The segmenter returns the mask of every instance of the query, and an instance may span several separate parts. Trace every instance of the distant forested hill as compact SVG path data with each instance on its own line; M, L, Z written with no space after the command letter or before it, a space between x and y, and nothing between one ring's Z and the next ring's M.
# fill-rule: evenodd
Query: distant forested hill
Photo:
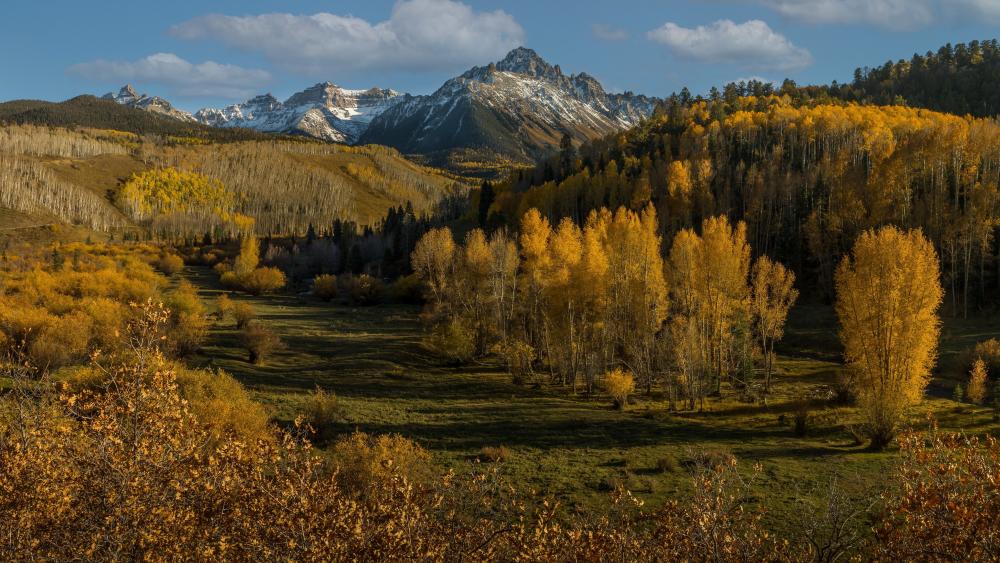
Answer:
M35 100L18 100L0 103L0 123L41 125L57 127L78 127L115 130L139 134L153 134L166 136L193 137L223 141L247 140L273 138L273 136L244 129L219 129L195 123L183 122L173 118L142 110L123 106L109 100L100 99L89 95L83 95L61 102L50 102Z

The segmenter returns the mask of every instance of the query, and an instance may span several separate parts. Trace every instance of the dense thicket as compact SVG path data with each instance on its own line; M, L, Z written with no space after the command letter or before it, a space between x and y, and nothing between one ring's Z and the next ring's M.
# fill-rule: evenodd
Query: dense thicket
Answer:
M721 214L746 222L750 244L759 253L775 256L791 266L804 279L832 296L834 267L861 232L885 224L922 228L940 253L952 308L961 313L970 307L991 302L989 289L997 282L994 237L998 216L997 186L1000 181L1000 126L989 120L964 118L912 108L845 105L795 106L789 97L773 96L676 105L636 129L585 145L578 152L570 150L499 187L488 214L487 225L513 224L528 208L536 207L553 222L566 216L581 224L591 209L623 205L637 210L652 202L659 212L661 233L668 242L680 229L699 224L703 218Z

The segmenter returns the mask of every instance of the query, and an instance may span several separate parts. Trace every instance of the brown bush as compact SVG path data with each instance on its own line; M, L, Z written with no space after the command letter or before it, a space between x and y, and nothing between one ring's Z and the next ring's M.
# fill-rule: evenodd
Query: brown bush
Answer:
M262 405L252 399L244 387L230 375L223 371L192 370L177 368L176 375L179 392L187 402L192 414L204 425L216 441L231 436L253 445L262 440L273 440L274 436L269 420L269 415Z
M282 347L282 341L274 332L259 321L251 321L245 325L240 336L241 344L248 352L248 361L256 365L263 364L269 355Z
M232 303L231 311L230 313L238 330L244 329L249 323L258 317L254 308L250 303L240 301Z
M405 477L409 483L428 484L432 476L431 459L430 454L416 443L397 434L389 435L371 436L361 432L355 432L338 441L332 448L339 469L338 480L348 490L360 496L367 496L374 490L387 484L395 476Z
M182 271L184 267L184 262L182 258L174 254L164 253L159 259L156 264L156 266L160 271L169 276L172 276Z
M324 441L330 438L332 425L341 418L341 412L336 395L317 387L307 398L304 408L304 414L307 422L312 428L315 433L315 438L320 441Z
M341 277L343 286L347 295L353 304L364 306L376 305L381 302L384 290L384 285L381 281L366 274L356 275L346 275Z
M258 268L246 275L237 277L237 285L246 292L256 296L275 292L283 288L286 283L285 275L281 270L271 267Z
M485 446L481 448L478 457L481 461L485 461L495 463L508 461L511 457L511 451L505 446L501 445L496 447L492 446Z
M325 274L323 275L315 276L313 283L313 294L322 300L329 301L337 297L338 291L336 276Z

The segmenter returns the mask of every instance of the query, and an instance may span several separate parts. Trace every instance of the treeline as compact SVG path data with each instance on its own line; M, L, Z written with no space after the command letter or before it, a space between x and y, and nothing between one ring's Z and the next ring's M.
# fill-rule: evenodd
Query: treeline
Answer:
M757 400L769 390L774 341L781 338L787 312L797 297L792 273L763 256L753 266L744 223L733 225L723 216L704 220L699 233L687 228L677 235L665 260L655 209L650 204L637 214L623 207L613 213L604 208L590 213L582 228L567 217L554 226L534 208L524 214L516 241L500 229L488 237L478 228L467 235L464 246L456 245L448 228L431 230L418 244L412 256L413 267L427 287L428 307L425 316L432 329L428 344L461 362L490 352L503 359L516 382L530 383L540 378L589 393L602 383L624 408L631 387L636 386L648 392L661 385L674 409L683 401L692 409L703 406L707 396L721 394L724 380L748 400ZM629 373L611 376L618 367ZM757 360L763 369L758 380Z
M686 87L665 100L664 108L677 104L686 106L702 101L715 102L721 100L731 103L739 97L764 97L774 95L786 96L797 105L812 105L838 103L848 103L907 106L928 109L962 116L995 117L1000 111L1000 47L995 38L989 40L944 45L935 52L916 53L908 60L888 61L878 66L856 68L851 82L801 86L786 78L780 85L754 80L727 83L721 90L713 87L707 96L693 96Z
M862 231L885 224L922 228L940 253L952 310L961 313L994 303L990 290L998 282L995 237L998 215L997 185L1000 180L1000 128L993 121L965 118L909 108L844 105L797 107L786 97L773 96L676 105L633 130L584 145L578 152L569 147L531 172L519 174L506 183L490 188L480 207L486 228L513 224L527 209L537 208L552 222L566 216L581 224L592 209L625 206L637 211L652 202L659 214L661 235L668 241L681 229L697 225L705 218L721 214L746 223L748 240L757 252L775 256L791 266L805 282L832 298L834 266Z
M928 51L925 55L915 54L908 60L888 61L881 66L858 68L855 73L851 85L829 87L830 93L840 98L865 103L908 105L961 115L969 114L980 117L992 117L1000 113L1000 46L996 39L981 41L975 40L968 43L946 44L934 52Z

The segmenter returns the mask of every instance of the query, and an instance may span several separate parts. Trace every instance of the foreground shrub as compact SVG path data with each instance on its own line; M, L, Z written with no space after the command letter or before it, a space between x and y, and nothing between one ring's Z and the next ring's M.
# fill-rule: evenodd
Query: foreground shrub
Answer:
M261 404L253 400L243 386L225 371L192 370L176 368L176 378L180 395L185 399L192 414L207 430L216 442L226 437L234 437L249 444L255 444L261 440L273 440L274 436L270 425L268 413Z
M182 258L174 254L164 253L159 259L156 264L156 267L167 276L172 276L182 271L184 267L184 262Z
M473 331L459 318L444 321L433 326L430 333L424 340L425 346L434 352L456 363L465 363L473 358L475 350L475 336Z
M505 446L501 445L496 447L492 446L485 446L481 448L478 457L481 461L485 461L495 463L508 461L511 457L511 451Z
M906 561L941 561L945 560L994 561L1000 556L1000 528L996 524L1000 508L1000 443L992 436L981 438L943 434L933 431L930 436L912 433L899 437L901 462L894 477L900 490L884 493L885 514L876 527L877 542L875 551L885 560Z
M332 425L341 418L341 411L336 395L317 387L309 396L305 403L304 414L307 422L314 432L315 440L322 441L329 439L332 431Z
M168 338L172 351L178 356L187 356L199 350L207 335L208 327L208 322L205 309L193 285L185 280L178 284L177 288L168 295L166 304L172 314L167 328Z
M354 305L369 306L381 303L384 290L384 284L379 280L366 274L362 274L357 276L351 275L342 276L343 284L346 294Z
M269 328L259 321L250 321L243 328L240 337L241 344L248 351L248 361L253 364L258 365L263 364L269 355L282 347L282 342L278 336Z
M616 407L620 409L626 409L629 395L634 391L635 386L632 374L619 368L618 367L605 375L604 382L605 389L611 396Z
M329 301L337 297L338 292L336 275L323 274L315 277L313 281L313 294L320 299L325 301Z
M401 476L411 483L428 485L432 475L430 454L418 444L399 435L388 435L372 436L362 432L355 432L336 442L332 449L339 469L338 480L345 489L360 496L367 496L377 489L385 485L396 476Z

